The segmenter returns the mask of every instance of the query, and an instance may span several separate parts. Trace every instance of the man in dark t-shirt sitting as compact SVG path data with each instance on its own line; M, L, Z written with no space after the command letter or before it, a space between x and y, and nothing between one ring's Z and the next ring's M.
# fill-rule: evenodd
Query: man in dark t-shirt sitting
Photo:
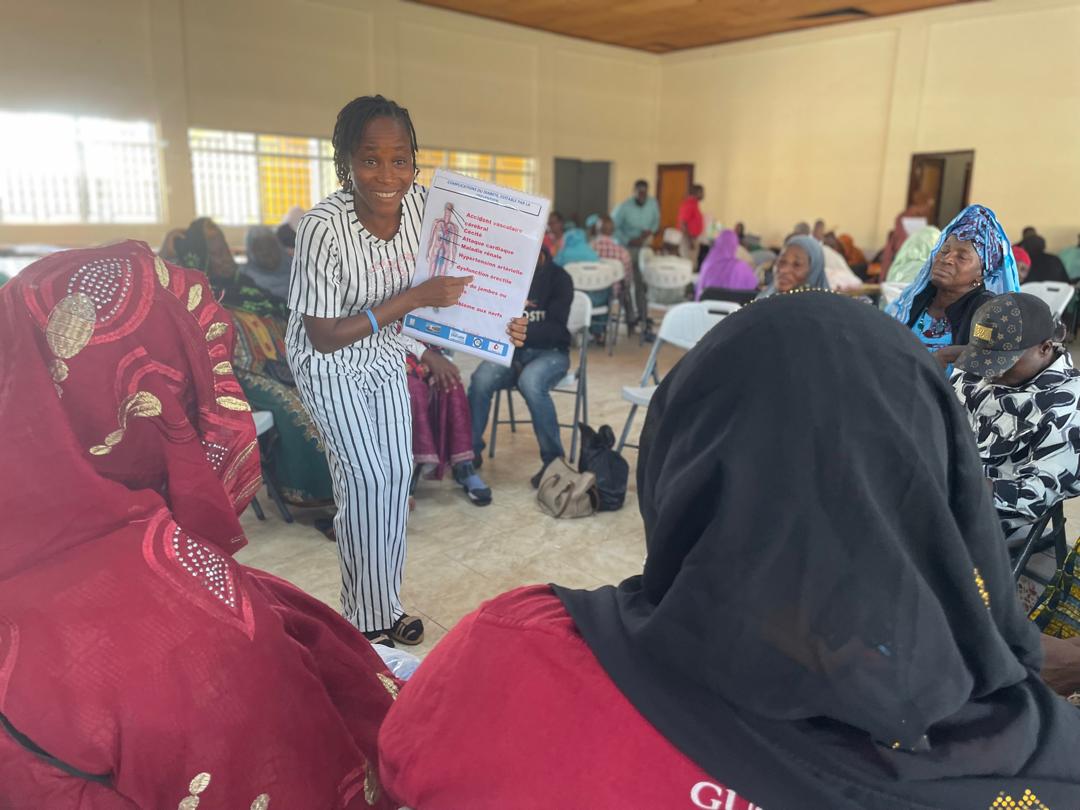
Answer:
M480 466L485 445L484 438L492 398L497 390L510 388L515 385L526 401L540 448L542 468L532 479L533 488L538 487L543 470L552 460L565 456L561 440L556 409L550 392L565 376L569 367L569 350L571 339L567 324L574 295L572 279L562 267L554 263L546 248L541 251L530 289L525 311L529 324L524 346L516 350L511 367L507 368L488 361L482 362L473 373L469 385L468 395L472 419L472 437L476 467Z

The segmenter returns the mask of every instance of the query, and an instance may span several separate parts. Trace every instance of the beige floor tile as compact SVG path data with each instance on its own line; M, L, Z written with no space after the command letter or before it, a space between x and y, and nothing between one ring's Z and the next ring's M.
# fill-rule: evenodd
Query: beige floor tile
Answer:
M644 552L643 531L633 490L636 450L625 454L631 465L631 491L623 510L574 521L558 521L544 516L535 505L535 494L527 480L540 468L539 452L531 427L522 424L514 435L507 426L500 426L495 459L485 458L481 473L494 492L494 504L480 508L472 505L448 475L443 481L420 481L416 496L417 506L410 518L402 599L407 611L425 618L426 642L408 651L423 656L459 620L485 600L520 585L553 582L576 588L595 588L639 571ZM284 524L267 497L260 498L268 519L259 522L250 510L241 519L251 543L236 556L240 561L283 577L331 606L339 608L340 575L335 547L310 525L324 511L296 510L296 523ZM590 421L595 427L606 422L619 434L628 411L620 396L621 385L636 385L651 347L621 340L613 357L594 347L589 355ZM571 397L555 397L562 422L573 418ZM661 351L661 368L670 368L678 352ZM458 361L466 378L476 363L459 355ZM525 419L528 411L519 397L515 413ZM563 440L569 451L570 431L563 430ZM636 430L643 424L643 412L638 415Z

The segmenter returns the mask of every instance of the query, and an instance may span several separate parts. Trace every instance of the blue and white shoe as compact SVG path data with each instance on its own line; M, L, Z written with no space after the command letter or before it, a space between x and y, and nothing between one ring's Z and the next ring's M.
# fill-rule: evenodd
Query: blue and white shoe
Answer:
M476 472L472 462L462 462L454 466L453 473L455 481L461 485L470 501L477 506L486 506L492 502L492 492Z

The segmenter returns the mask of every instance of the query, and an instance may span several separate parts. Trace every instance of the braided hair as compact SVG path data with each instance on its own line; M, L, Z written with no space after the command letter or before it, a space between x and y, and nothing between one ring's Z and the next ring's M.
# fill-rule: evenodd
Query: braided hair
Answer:
M406 130L409 136L415 165L418 148L416 133L407 109L380 95L359 97L349 102L338 114L332 138L336 176L343 190L350 190L352 186L351 173L351 157L358 145L368 124L376 118L386 117L399 121Z

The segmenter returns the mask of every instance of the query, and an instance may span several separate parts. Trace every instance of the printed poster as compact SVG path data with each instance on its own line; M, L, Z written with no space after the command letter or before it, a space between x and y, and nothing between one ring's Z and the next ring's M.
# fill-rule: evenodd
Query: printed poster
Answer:
M471 354L509 367L514 349L505 331L509 320L522 315L545 232L550 200L439 169L428 190L413 284L417 285L437 275L470 276L474 278L455 307L418 309L404 317L404 332L418 340Z

